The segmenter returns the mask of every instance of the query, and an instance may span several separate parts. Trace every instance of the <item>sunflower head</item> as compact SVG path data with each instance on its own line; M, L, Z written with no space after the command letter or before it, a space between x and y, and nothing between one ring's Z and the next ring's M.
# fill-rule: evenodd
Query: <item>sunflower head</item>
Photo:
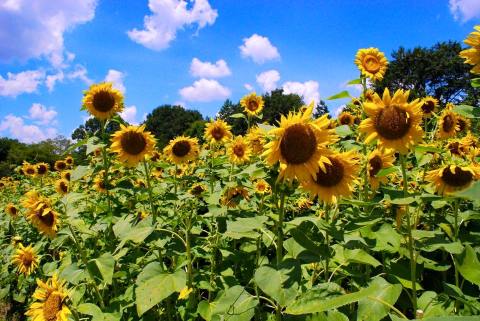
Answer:
M61 173L61 179L63 179L67 181L70 181L71 177L71 172L69 171L65 171Z
M241 136L236 136L229 144L227 148L227 154L230 160L234 164L242 164L249 161L251 152L248 142Z
M264 105L264 102L262 97L257 95L253 92L243 97L240 101L240 103L247 115L255 115L259 114L262 110Z
M439 194L449 194L469 187L472 183L480 178L480 167L475 164L470 164L465 166L453 165L449 165L430 171L426 176L426 180L431 183Z
M388 151L380 149L376 149L370 153L367 160L368 162L367 166L368 174L367 178L371 186L374 191L378 189L380 183L387 183L387 176L376 177L380 170L393 166L395 159L392 151Z
M170 162L176 164L180 164L188 162L198 157L199 153L199 146L198 139L185 136L179 136L169 142L169 143L164 149L164 153Z
M301 197L297 200L296 205L296 210L301 211L309 209L313 204L312 200L309 199L305 197Z
M56 181L55 186L57 193L64 195L68 193L69 191L69 183L68 181L64 179L61 179Z
M267 194L271 193L271 187L269 183L263 179L258 179L255 183L255 192L259 194Z
M19 212L18 208L12 203L8 203L6 207L5 208L5 212L13 218L16 218L18 216Z
M94 180L94 187L98 192L105 193L107 192L107 188L105 184L104 180L102 176L96 176Z
M31 274L38 266L39 262L38 256L36 252L31 245L26 247L24 247L20 242L12 259L12 263L17 266L18 272L23 274L27 276Z
M74 162L74 160L72 156L70 155L65 158L65 162L69 167L73 166Z
M457 126L458 128L457 133L464 133L468 132L471 126L471 124L470 120L460 115L457 115Z
M121 129L116 132L112 135L112 141L111 148L114 153L116 153L120 162L129 167L135 167L140 161L144 160L146 155L150 155L153 151L156 143L155 139L151 133L145 130L145 125L139 126L128 126L121 125Z
M106 82L108 83L103 83L95 84L91 85L89 89L84 92L83 103L83 107L92 115L101 120L105 120L110 118L116 114L122 111L124 106L123 99L123 94L118 90L113 88L112 83Z
M249 144L251 150L253 154L258 155L262 153L264 148L265 140L264 136L266 136L264 132L261 128L257 127L251 127L247 133L246 138Z
M424 116L426 117L430 117L436 110L438 106L438 100L435 98L430 96L423 98L421 108Z
M36 175L37 174L37 170L36 166L24 161L21 169L24 175L32 177Z
M60 172L64 170L68 167L65 161L63 160L57 160L55 163L54 167L57 171L61 171Z
M460 57L464 58L466 63L472 65L473 67L470 71L475 74L480 74L480 26L478 25L473 28L476 30L469 34L469 35L464 41L464 43L471 47L460 52Z
M49 169L49 165L45 163L41 162L43 163L40 163L36 164L36 174L39 176L43 176L47 174Z
M355 63L360 70L363 76L370 78L373 81L382 80L387 68L388 62L383 52L380 52L378 48L374 48L358 49L355 59Z
M347 112L342 112L338 117L337 122L338 120L339 125L346 125L350 126L354 125L355 121L355 118L351 113Z
M200 183L196 183L194 184L193 184L189 192L190 192L190 194L196 197L200 197L207 189L207 188L204 184Z
M44 321L68 321L68 317L71 313L65 302L69 293L64 286L65 281L60 281L55 273L46 283L40 280L37 280L37 288L32 297L37 301L30 305L29 309L25 314L33 320Z
M448 108L445 108L440 117L438 121L437 137L441 139L445 139L447 138L454 137L459 130L459 126L457 120L458 117L457 114Z
M206 141L212 144L219 143L224 143L232 138L231 126L221 119L218 119L214 121L213 120L206 125L204 135Z
M234 208L237 207L242 200L248 200L249 196L248 192L245 187L241 186L236 186L238 187L231 187L226 190L222 197L220 201L221 204L230 208Z

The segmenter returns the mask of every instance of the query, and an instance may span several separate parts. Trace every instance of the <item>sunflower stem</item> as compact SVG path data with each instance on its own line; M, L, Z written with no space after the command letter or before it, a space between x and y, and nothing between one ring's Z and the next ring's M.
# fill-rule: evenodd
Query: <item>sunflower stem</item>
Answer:
M457 242L458 238L459 227L458 222L458 217L459 205L460 201L457 197L454 201L454 207L453 211L454 219L454 241ZM454 261L455 277L455 285L459 288L460 288L459 281L459 274L457 265ZM459 301L455 299L455 311L458 312L459 306Z
M330 240L329 235L327 230L325 236L326 241L327 249L328 252L325 258L325 270L324 272L325 282L329 282L329 270L330 244ZM327 204L325 204L325 221L327 224L328 226L329 222L329 216L330 206Z
M284 209L285 203L285 190L281 189L279 214L277 228L277 244L276 253L277 267L279 267L282 261L283 257L283 241L284 235L283 231L284 213L285 207Z
M150 177L150 172L149 167L146 160L144 160L143 163L144 167L145 175L149 197L149 201L153 218L153 225L155 226L157 219L156 207L154 206L153 201L153 195Z

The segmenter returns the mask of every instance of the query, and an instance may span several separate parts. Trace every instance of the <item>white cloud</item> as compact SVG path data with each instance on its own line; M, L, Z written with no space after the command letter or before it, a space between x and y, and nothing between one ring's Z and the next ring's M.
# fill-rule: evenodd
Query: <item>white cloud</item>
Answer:
M181 0L149 0L148 6L152 14L144 17L144 30L133 29L127 32L130 39L150 49L157 50L161 50L167 48L171 42L176 38L176 32L186 26L197 25L197 31L207 25L213 25L218 15L217 10L211 8L208 0L197 0L193 2L193 5L189 10L187 1Z
M210 62L202 62L197 58L193 58L190 67L190 72L194 77L198 77L200 78L204 77L209 78L219 78L231 75L231 72L225 60L219 60L214 64Z
M87 76L87 71L85 67L81 65L76 65L74 69L68 72L61 70L60 69L57 73L46 76L45 83L47 87L49 92L52 92L57 82L62 82L66 79L70 80L74 80L78 79L82 80L85 84L89 85L94 82Z
M0 123L0 132L7 131L10 135L12 137L24 143L34 143L48 139L56 137L58 132L56 128L50 127L40 127L35 125L31 125L25 124L24 119L13 115L9 113Z
M48 108L43 105L38 103L34 103L29 110L29 117L27 117L35 122L35 123L43 125L55 125L56 123L56 117L58 113L57 112L53 107Z
M256 76L256 80L259 85L263 88L264 92L269 92L277 88L277 83L280 79L280 75L278 71L276 70L270 70L263 72Z
M123 82L125 75L124 73L117 70L111 69L109 69L107 74L104 80L107 82L112 82L114 88L117 89L123 93L125 93L126 89Z
M456 20L462 20L463 23L473 18L480 18L480 0L450 0L449 3L450 11Z
M319 86L318 82L310 80L303 83L297 82L285 82L283 85L283 89L285 94L289 94L293 93L301 96L306 104L310 104L313 99L315 104L320 101Z
M337 118L340 114L342 111L346 106L347 105L343 104L339 106L333 109L333 110L330 114L333 118Z
M261 36L257 34L253 34L250 38L243 38L244 44L239 47L241 51L241 55L246 58L250 57L254 62L258 64L262 64L270 60L279 59L280 55L276 47L271 44L269 38Z
M245 82L244 87L247 91L253 91L254 89L254 87L250 84L246 83Z
M23 93L32 93L36 91L38 87L43 81L45 77L45 73L40 70L30 70L15 74L8 72L6 80L0 74L0 96L6 96L15 97Z
M120 114L121 117L130 124L137 125L138 123L136 120L137 110L136 106L132 105L132 106L125 107L124 109Z
M206 102L225 99L225 98L229 97L231 93L229 89L221 85L218 81L206 79L202 78L202 79L195 81L192 86L190 86L180 89L179 92L183 99L189 101L193 101Z

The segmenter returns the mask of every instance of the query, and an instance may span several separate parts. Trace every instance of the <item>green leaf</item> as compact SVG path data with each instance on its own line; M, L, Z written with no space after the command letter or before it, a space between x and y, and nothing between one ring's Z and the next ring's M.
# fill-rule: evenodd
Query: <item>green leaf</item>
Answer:
M341 137L345 137L350 135L354 133L353 132L348 125L343 125L335 128L335 131L337 135Z
M381 265L381 263L368 253L361 249L352 249L354 250L347 249L337 244L332 247L335 249L335 255L334 259L340 263L345 265L350 262L354 263L365 264L370 265L374 267Z
M90 269L92 264L94 264L100 273L104 282L107 284L112 284L113 273L115 264L115 260L112 255L111 253L104 253L103 255L98 258L92 260L88 263Z
M462 275L465 279L477 285L480 285L480 263L478 259L477 255L475 251L471 246L467 244L463 253L456 256L456 263L458 270Z
M471 200L478 200L478 196L480 195L480 181L477 181L468 188L462 191L460 191L456 193L454 193L455 196Z
M84 304L80 304L77 308L77 311L82 314L93 316L94 318L101 317L103 313L102 312L100 308L96 305L91 303L82 303Z
M135 297L136 295L136 303L138 316L142 315L154 306L175 292L178 292L186 286L186 274L184 270L179 270L174 273L168 273L162 272L161 265L157 262L149 263L138 276L136 282Z
M131 241L138 244L144 241L146 237L147 237L154 231L153 227L137 225L135 226L132 225L133 217L126 215L118 220L118 221L113 227L114 234L118 238L124 243L128 241Z
M235 113L237 114L233 114L228 117L232 118L241 118L246 119L246 116L242 113Z
M476 118L480 117L480 108L467 105L455 105L453 109L454 112L459 114L465 117L470 118Z
M347 85L350 85L361 84L361 79L359 78L357 79L355 79L348 82Z
M392 205L393 204L402 205L407 205L412 203L415 202L415 198L413 197L407 197L405 198L398 198L391 200Z
M79 165L71 172L71 181L77 181L79 180L88 174L91 174L92 170L93 171L89 166Z
M393 306L401 294L402 288L401 284L391 284L386 281L382 278L379 277L374 279L371 284L377 284L379 288L378 292L359 301L357 315L357 321L363 320L367 321L377 321L383 318L388 315L390 308L388 304Z
M471 80L471 86L475 88L476 88L480 87L480 78L475 78Z
M379 170L377 174L375 176L378 178L386 176L392 173L399 172L399 168L396 166L393 166Z
M345 98L351 98L351 97L348 91L344 90L346 91L343 91L327 98L327 100L333 100Z
M285 270L276 270L271 267L267 266L262 266L256 270L254 277L255 282L261 290L275 300L275 301L282 306L285 306L294 299L298 287L296 283L292 286L288 288L283 288L284 284L289 277L285 272Z

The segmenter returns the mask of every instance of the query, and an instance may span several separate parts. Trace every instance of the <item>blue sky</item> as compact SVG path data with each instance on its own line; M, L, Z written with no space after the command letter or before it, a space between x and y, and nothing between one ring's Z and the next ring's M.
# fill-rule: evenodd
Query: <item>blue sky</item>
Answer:
M31 0L0 0L0 136L13 137L25 142L34 142L60 134L69 137L72 131L86 120L87 114L80 110L82 93L91 83L109 80L125 92L126 111L123 116L132 123L141 122L147 113L160 104L180 104L190 109L196 109L206 116L214 116L226 98L236 101L252 90L261 93L272 88L280 88L303 95L306 100L323 99L345 89L358 96L356 89L345 85L347 81L358 77L358 71L352 61L358 48L377 47L388 56L399 47L430 46L439 41L453 40L462 41L480 19L480 0L445 0L399 1L381 0L255 1L199 0L188 2L177 0L61 0L57 1ZM334 112L342 101L327 102Z

